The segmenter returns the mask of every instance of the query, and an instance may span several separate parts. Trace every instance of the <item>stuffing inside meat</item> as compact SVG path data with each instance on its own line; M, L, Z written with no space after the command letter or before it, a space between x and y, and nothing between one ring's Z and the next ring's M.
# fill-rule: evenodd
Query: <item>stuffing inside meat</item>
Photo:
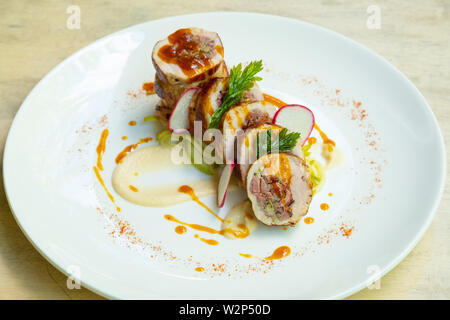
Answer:
M283 182L279 177L275 176L256 175L251 179L250 192L256 196L259 206L262 207L269 217L272 216L276 216L278 220L288 220L292 215L292 205L294 202L292 195L292 193L286 183Z

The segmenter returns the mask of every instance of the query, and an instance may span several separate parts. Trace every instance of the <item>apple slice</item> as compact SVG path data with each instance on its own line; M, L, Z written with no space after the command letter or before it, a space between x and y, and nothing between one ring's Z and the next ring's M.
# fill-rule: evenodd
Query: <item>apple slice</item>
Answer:
M189 107L193 96L197 92L198 88L190 88L185 90L176 103L174 108L168 121L168 128L175 133L179 134L187 131L189 127Z
M288 129L288 130L300 133L300 138L302 139L301 144L302 145L306 142L312 131L314 126L315 121L314 116L311 110L304 106L300 105L285 105L279 109L276 113L273 118L273 124L281 126Z
M228 187L228 186L230 182L233 170L235 166L235 162L230 164L225 164L221 171L219 179L218 186L217 197L218 195L217 202L218 206L221 207L224 205L225 200Z

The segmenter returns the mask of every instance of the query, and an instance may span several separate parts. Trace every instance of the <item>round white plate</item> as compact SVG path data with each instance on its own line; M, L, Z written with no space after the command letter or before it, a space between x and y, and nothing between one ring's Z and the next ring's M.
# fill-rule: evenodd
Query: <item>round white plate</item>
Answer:
M9 133L4 156L4 181L10 206L23 231L41 254L62 271L81 278L82 284L101 295L112 298L243 298L248 299L343 298L365 287L371 280L388 272L410 252L429 225L442 194L445 174L445 155L443 141L436 119L423 97L408 79L381 57L345 37L317 26L277 16L243 13L204 13L166 18L131 27L99 40L71 56L51 71L31 92L19 110ZM182 220L219 228L218 221L193 201L166 208L146 208L129 203L116 194L111 185L111 175L115 165L114 158L125 146L147 136L155 137L160 127L154 122L143 122L143 117L152 114L157 96L147 96L140 89L143 83L154 79L150 53L155 42L179 28L192 26L217 31L223 40L227 65L259 59L264 61L262 89L290 103L304 103L314 111L317 122L345 154L344 164L329 173L324 190L315 196L308 214L316 220L311 224L301 223L287 231L280 228L259 227L249 238L234 241L208 235L221 243L217 246L209 246L195 238L193 229L180 236L174 232L175 224L164 219L163 214L171 214ZM95 150L104 127L110 131L103 160L105 171L101 173L122 211L117 212L97 180L92 169L96 162ZM272 263L241 257L240 252L265 257L282 244L292 248L291 256ZM214 196L204 197L203 201L223 216L242 195L240 191L230 192L226 206L220 210L215 205ZM203 177L194 168L153 179L183 183L186 177ZM323 212L319 205L325 201L331 209ZM137 126L128 126L129 120L137 120ZM197 266L205 267L205 272L195 272Z

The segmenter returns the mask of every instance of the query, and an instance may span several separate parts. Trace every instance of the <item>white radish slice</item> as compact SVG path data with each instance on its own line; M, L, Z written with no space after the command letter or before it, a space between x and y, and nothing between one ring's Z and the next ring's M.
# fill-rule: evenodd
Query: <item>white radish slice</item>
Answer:
M179 98L169 119L168 124L169 129L175 133L179 134L185 132L189 129L189 107L193 96L197 92L198 88L190 88L185 91Z
M302 145L304 144L310 135L313 129L315 121L314 116L311 110L304 106L298 105L287 105L280 108L275 114L273 119L273 123L288 129L288 130L300 133L300 138L302 139L301 144Z
M218 206L221 207L224 205L225 200L228 187L228 186L230 182L233 170L235 166L235 163L230 163L232 164L227 164L223 167L219 177L218 188L217 197L218 195L217 202Z

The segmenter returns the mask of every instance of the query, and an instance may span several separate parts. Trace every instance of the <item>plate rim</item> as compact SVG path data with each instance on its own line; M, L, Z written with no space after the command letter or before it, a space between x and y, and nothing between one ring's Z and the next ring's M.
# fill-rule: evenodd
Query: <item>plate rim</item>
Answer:
M443 134L436 117L433 111L423 95L409 78L385 58L373 50L346 36L325 27L298 19L285 16L264 13L227 11L212 11L210 12L204 12L176 15L150 20L121 29L100 38L90 43L71 54L55 66L41 78L28 94L21 104L14 117L8 132L4 148L2 173L4 189L7 202L17 224L26 238L39 253L53 266L68 277L67 271L56 262L57 258L48 256L29 235L22 226L21 222L16 213L10 200L7 181L8 161L9 150L11 149L11 136L15 135L17 124L23 113L24 107L34 92L38 91L44 81L53 74L74 58L93 47L108 39L135 28L157 21L176 19L180 17L195 17L201 15L249 15L265 17L272 19L281 19L315 28L339 38L365 51L366 54L373 56L381 61L392 70L415 91L425 108L431 115L434 124L437 129L439 146L443 156L439 159L442 163L442 174L439 183L439 192L430 210L427 218L425 222L409 244L389 263L380 272L380 279L405 259L423 237L425 233L428 229L439 207L444 192L447 173L447 157ZM359 283L337 294L325 298L332 300L345 298L363 289L366 285L369 275L366 280ZM82 280L80 282L82 286L99 295L109 299L120 299Z

